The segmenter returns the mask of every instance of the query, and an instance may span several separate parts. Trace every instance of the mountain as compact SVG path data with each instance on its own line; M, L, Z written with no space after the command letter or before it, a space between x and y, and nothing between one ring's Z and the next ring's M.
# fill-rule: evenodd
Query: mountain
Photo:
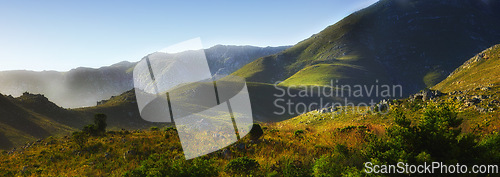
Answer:
M380 84L399 84L403 86L404 95L408 95L424 88L432 86L442 80L469 57L500 41L500 20L499 1L453 0L434 1L430 0L382 0L372 5L352 14L307 39L280 53L260 58L244 66L232 74L247 78L247 81L269 83L280 81L282 86L301 85L329 85L331 80L337 80L343 84L361 84L372 85L378 80Z
M113 95L118 95L128 90L133 86L133 82L131 78L131 72L136 63L129 62L122 62L106 67L102 67L97 69L80 67L66 72L46 71L37 72L33 71L4 71L0 72L0 92L6 94L18 96L27 91L33 93L42 93L52 101L64 107L78 107L95 105L97 100L108 98Z
M20 95L24 92L39 93L43 94L58 105L68 108L73 108L96 105L97 101L104 100L127 91L133 88L132 70L136 63L124 61L110 66L102 67L97 69L81 67L66 72L46 71L39 72L22 70L14 71L0 71L0 93L16 96ZM276 53L288 48L288 46L276 47L231 46L220 45L205 49L208 63L213 74L220 75L225 75L229 74L250 62L260 57Z
M448 76L446 79L432 88L446 92L461 91L479 89L485 90L489 90L500 85L500 43L487 49L473 57L467 61Z
M254 60L261 57L278 53L290 47L291 46L269 47L241 46L222 45L217 45L212 47L205 50L205 52L210 69L213 75L228 75Z

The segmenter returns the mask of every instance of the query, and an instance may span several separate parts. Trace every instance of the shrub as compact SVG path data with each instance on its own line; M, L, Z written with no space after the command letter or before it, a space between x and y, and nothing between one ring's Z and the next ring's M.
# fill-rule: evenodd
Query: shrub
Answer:
M174 131L172 132L177 132L177 129L173 127L168 127L164 130L167 132Z
M304 135L304 130L298 129L300 130L296 130L294 133L294 135L298 137L302 135L303 133Z
M150 127L150 131L158 131L160 129L158 127L154 126L152 127Z
M96 127L95 124L88 124L90 125L86 125L82 130L82 132L87 134L90 135L94 136L98 135L98 132Z
M230 161L225 167L224 171L229 174L234 175L246 175L253 174L257 171L259 167L259 163L255 160L247 157L240 157Z
M252 127L252 128L249 133L250 137L250 139L254 141L258 140L258 138L260 138L263 134L264 133L260 125L254 123Z

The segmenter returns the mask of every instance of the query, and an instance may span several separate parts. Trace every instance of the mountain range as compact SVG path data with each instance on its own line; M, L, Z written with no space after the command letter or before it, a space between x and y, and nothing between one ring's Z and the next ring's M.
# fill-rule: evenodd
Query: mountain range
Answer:
M124 61L113 65L95 69L91 68L80 67L66 72L48 71L41 71L41 72L21 70L0 72L0 93L16 96L20 96L23 92L38 93L43 94L56 104L66 108L73 108L89 106L94 106L98 101L108 99L112 96L116 96L133 88L133 83L132 72L136 62L130 62ZM238 46L222 45L217 45L205 50L208 64L213 75L227 75L238 69L248 63L260 57L270 55L282 51L290 46L272 47Z

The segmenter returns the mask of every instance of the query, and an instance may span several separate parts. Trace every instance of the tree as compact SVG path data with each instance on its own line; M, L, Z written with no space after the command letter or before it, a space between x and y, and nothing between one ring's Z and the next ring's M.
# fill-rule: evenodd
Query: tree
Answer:
M105 114L99 113L100 114L95 114L94 119L94 123L96 126L96 128L97 132L101 133L105 133L106 131L107 124L106 123L107 116Z
M107 116L104 114L95 114L94 119L94 124L90 124L85 126L82 131L83 132L88 134L89 135L95 136L103 134L106 132L106 126L107 126L106 122Z

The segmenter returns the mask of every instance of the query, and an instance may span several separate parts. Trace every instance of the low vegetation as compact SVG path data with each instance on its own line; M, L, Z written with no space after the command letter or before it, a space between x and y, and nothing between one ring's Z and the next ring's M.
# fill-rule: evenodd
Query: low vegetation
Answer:
M38 176L42 175L55 176L59 175L66 176L80 175L99 176L271 176L371 176L364 172L364 162L371 162L377 164L394 164L401 161L416 164L440 160L444 163L477 164L497 164L500 160L500 124L498 111L480 113L474 109L460 109L460 101L451 99L449 95L426 101L410 99L390 101L390 113L384 114L347 112L342 114L311 112L283 122L255 124L250 134L234 144L208 155L190 160L185 160L176 129L172 127L152 127L148 130L140 130L102 131L106 128L105 115L99 114L95 116L94 123L70 136L60 137L51 137L28 143L21 148L1 152L0 176Z

